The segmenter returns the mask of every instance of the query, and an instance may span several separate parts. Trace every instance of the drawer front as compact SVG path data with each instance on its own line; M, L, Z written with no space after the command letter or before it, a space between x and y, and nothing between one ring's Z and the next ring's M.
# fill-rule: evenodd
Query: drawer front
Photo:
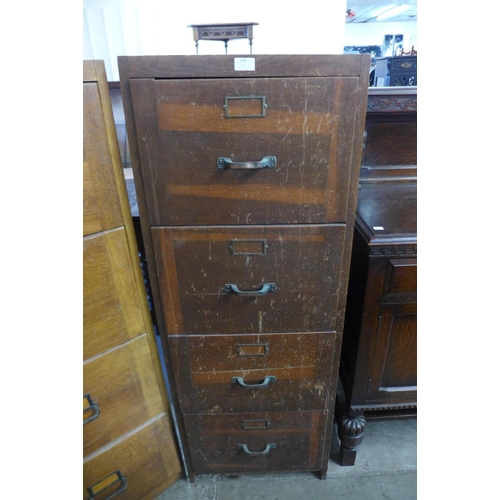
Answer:
M326 422L327 412L292 412L288 413L243 413L231 415L184 415L187 432L187 437L195 473L246 472L289 470L318 470L321 466L321 459L323 451L323 438Z
M222 413L254 411L281 411L324 410L327 404L334 344L336 333L212 336L169 336L169 343L181 409L185 413L203 412Z
M137 427L163 411L161 395L151 358L150 348L147 336L144 335L104 355L85 363L83 367L84 395L84 409L88 408L83 415L84 422L83 429L84 457Z
M345 222L355 121L356 99L359 79L355 77L316 77L312 78L261 78L169 80L138 79L130 81L150 223L156 225L310 223ZM265 157L276 157L276 164L270 168L259 162ZM235 164L224 161L219 165L218 158L227 158Z
M112 151L108 136L108 131L103 113L101 97L97 82L83 83L83 236L100 231L123 225L123 218L113 167L113 163L119 151Z
M139 335L146 331L130 254L124 228L83 238L83 345L84 359L88 359Z
M83 499L88 500L91 494L89 488L95 496L95 500L104 500L116 493L116 498L122 500L153 499L178 479L178 472L176 446L169 431L169 424L167 418L163 415L135 433L103 452L95 455L84 461L83 472Z
M407 302L408 301L417 301L417 259L390 259L387 263L384 287L384 301L389 301L394 300Z
M152 228L152 234L168 334L202 334L317 332L335 330L335 311L337 302L345 231L345 225L325 225L291 226L180 228Z

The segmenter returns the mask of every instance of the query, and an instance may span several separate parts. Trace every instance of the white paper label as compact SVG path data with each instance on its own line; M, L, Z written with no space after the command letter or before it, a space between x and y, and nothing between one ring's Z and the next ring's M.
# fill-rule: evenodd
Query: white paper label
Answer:
M373 226L373 229L376 230L384 230L384 227L382 226Z
M234 61L234 67L235 71L255 71L255 58L235 58Z

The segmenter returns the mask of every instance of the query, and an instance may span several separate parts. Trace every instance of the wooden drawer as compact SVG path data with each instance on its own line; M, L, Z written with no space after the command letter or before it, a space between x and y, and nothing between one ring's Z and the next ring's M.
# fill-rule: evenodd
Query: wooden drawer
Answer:
M335 312L340 282L340 274L345 232L345 225L319 225L297 226L286 226L166 228L152 228L152 233L162 297L162 305L166 313L168 334L203 334L318 332L335 330ZM243 292L257 293L270 289L263 297L234 293L234 287Z
M84 482L83 499L87 500L90 496L89 487L95 495L95 500L102 500L110 498L112 494L123 490L115 496L121 500L153 499L179 478L179 472L176 446L172 438L168 421L164 414L141 428L102 453L95 454L84 461L83 472ZM120 474L124 479L120 480Z
M120 228L115 230L84 238L83 243L83 345L84 359L88 359L144 333L146 329L140 303L138 287L144 285L136 283L133 266L130 255L125 229Z
M99 411L98 417L83 425L84 456L88 455L147 421L162 412L163 408L160 390L152 362L150 349L147 334L138 338L84 364L83 368L84 396L89 395L93 402L98 405L98 410L88 410L83 414L84 421ZM84 409L88 402L88 398L84 398Z
M417 258L409 259L389 259L387 263L383 294L385 302L389 301L408 302L406 301L416 302L417 298Z
M324 444L323 437L328 412L309 412L267 413L244 413L229 415L195 415L189 414L184 416L194 469L196 473L241 472L275 471L280 470L316 470L320 467Z
M351 112L356 103L359 81L358 77L315 77L311 78L260 78L167 80L141 79L130 81L149 219L151 225L267 224L278 223L318 223L345 222L349 187L349 174L355 129L355 113ZM232 167L257 167L265 157L277 158L274 168L248 168L236 169ZM219 158L227 158L238 164L230 166L225 161L219 169Z
M124 221L118 191L116 187L117 180L113 168L113 160L117 157L112 154L117 152L111 150L112 144L108 140L108 131L102 107L101 97L97 82L88 82L83 84L83 225L83 236L123 225Z
M182 412L206 412L219 413L253 411L279 411L324 410L327 404L326 392L330 382L332 360L336 333L311 333L306 334L237 335L227 336L170 336L169 341L180 403ZM244 387L254 384L258 387Z

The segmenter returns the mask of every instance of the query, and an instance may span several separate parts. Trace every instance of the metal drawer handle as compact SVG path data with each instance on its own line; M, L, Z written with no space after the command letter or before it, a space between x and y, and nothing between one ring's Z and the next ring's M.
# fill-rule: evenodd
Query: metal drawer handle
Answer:
M253 452L255 451L250 451L247 445L245 444L240 444L238 445L240 449L244 449L243 450L246 454L253 455L264 455L268 454L271 449L276 449L276 444L274 443L268 443L263 451Z
M87 490L90 496L89 496L88 500L94 500L98 494L102 492L106 489L114 485L119 482L121 483L120 488L116 490L108 496L101 500L109 500L117 496L127 488L127 484L126 477L122 475L120 471L116 469L116 471L110 474L98 482L91 486L87 488Z
M87 395L83 396L84 400L84 404L83 411L84 414L89 411L91 410L94 412L90 416L83 420L83 425L85 425L98 417L100 413L100 409L98 404L94 402L93 401L90 395L91 394L85 394Z
M266 376L262 382L257 384L246 384L241 377L232 377L232 382L233 384L237 384L244 388L261 388L266 387L268 386L270 382L275 382L277 377L273 376Z
M234 162L229 158L223 157L219 157L217 161L217 165L219 169L245 169L250 170L255 169L270 168L274 168L276 165L276 156L265 156L261 161L255 162Z
M276 289L276 285L273 283L266 283L258 290L249 290L245 291L243 290L239 290L238 286L234 284L225 284L225 293L234 293L235 295L248 296L254 297L255 296L261 296L265 295L269 292L274 292Z

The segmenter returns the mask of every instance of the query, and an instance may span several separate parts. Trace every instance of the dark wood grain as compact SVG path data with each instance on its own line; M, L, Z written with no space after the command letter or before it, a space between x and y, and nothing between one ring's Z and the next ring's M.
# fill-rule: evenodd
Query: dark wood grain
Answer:
M139 141L150 222L156 225L307 223L342 222L346 220L346 198L349 180L348 176L354 137L354 115L350 112L351 98L359 84L357 78L295 78L285 79L248 78L217 80L132 80L130 84L138 136L148 140ZM258 118L227 118L223 109L226 96L265 96L267 105L266 116ZM219 169L216 161L221 156L236 162L257 162L268 156L276 156L276 167L252 170Z
M335 333L326 333L216 336L169 336L169 343L175 367L175 375L182 410L187 413L202 412L223 413L228 412L326 410L325 396L330 377ZM265 387L248 389L232 382L232 377L241 377L246 384L261 384L267 376L273 376L277 379Z
M164 256L158 267L163 307L170 312L167 322L169 334L212 334L329 331L335 330L335 318L329 312L336 307L339 283L339 256L343 250L345 229L343 225L287 225L283 226L238 226L183 228L152 228L156 255ZM232 255L231 243L238 240L265 240L267 247L266 255ZM277 289L261 297L239 296L225 292L225 284L235 284L242 291L259 290L266 283L274 283Z
M279 470L317 470L320 466L324 446L323 437L327 416L327 412L305 412L265 413L254 412L229 415L184 415L188 432L188 439L192 453L193 463L197 471L201 473L278 471ZM277 447L270 450L268 454L251 456L245 453L238 445L245 443L250 451L263 451L269 443L274 443ZM258 421L260 420L269 421L269 428L244 429L244 421Z
M402 130L413 131L411 140L388 147L380 145L380 150L387 154L386 165L363 167L359 187L357 214L353 245L345 328L341 356L340 371L344 397L338 399L337 415L341 445L341 460L343 465L354 465L358 446L363 440L366 412L391 412L395 415L412 410L416 414L417 396L417 198L416 165L401 166L403 156L416 160L416 115L413 116L402 107L400 111L404 116L400 122ZM395 127L394 106L389 106L389 117L378 114L377 121L387 119ZM380 136L385 141L399 141L397 132Z
M129 78L217 78L248 77L249 71L234 71L234 59L238 57L248 58L248 55L244 55L182 56L118 56L118 62L127 73ZM255 70L251 75L259 77L343 76L353 76L358 77L366 72L368 79L370 56L366 54L358 55L325 55L313 54L300 56L290 55L257 55L249 56L255 58ZM205 63L209 60L209 64Z
M328 465L342 333L365 118L370 56L262 56L255 56L255 71L235 71L233 56L197 56L119 57L120 78L143 232L159 326L166 354L167 369L173 380L172 389L190 480L199 472L242 470L314 470L325 479ZM320 419L308 417L307 430L297 421L283 432L287 445L280 444L278 460L241 461L227 445L228 399L218 381L223 375L223 360L216 355L227 336L270 335L298 338L302 335L329 335L321 350L320 357L330 355L322 406L326 411ZM299 385L315 378L306 364L281 367L290 384L299 384L293 394L287 388L285 407L304 408L316 403ZM233 161L254 162L271 155L277 157L277 168L251 171L217 170L217 157L228 157ZM221 292L221 286L234 281L241 289L256 290L272 277L279 288L261 297L242 297ZM266 367L254 363L254 374L234 366L244 379L256 381ZM205 403L221 409L220 415L198 413ZM262 94L266 96L266 117L257 117ZM224 111L225 97L253 96L247 101L234 99ZM266 402L256 394L261 409L272 402L282 404L277 398ZM297 441L293 428L304 428L304 435ZM262 413L251 411L246 418L257 418ZM195 339L211 339L197 346ZM255 115L251 118L235 118L241 114ZM304 412L285 413L296 418ZM266 252L262 252L262 240L266 240ZM286 351L293 360L294 354L288 347ZM262 433L264 429L242 430ZM262 446L262 442L253 442L248 445ZM201 369L197 374L188 365Z

